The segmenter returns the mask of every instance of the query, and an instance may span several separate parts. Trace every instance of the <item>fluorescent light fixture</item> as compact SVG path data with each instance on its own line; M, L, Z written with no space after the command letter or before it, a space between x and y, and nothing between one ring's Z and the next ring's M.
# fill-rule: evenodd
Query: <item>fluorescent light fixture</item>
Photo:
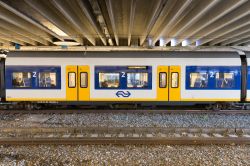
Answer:
M162 38L160 38L159 43L160 46L164 46L165 44L165 40Z
M196 41L196 46L200 46L201 45L201 41L199 40Z
M66 39L63 41L56 41L52 42L56 45L63 46L76 46L81 44L73 40L66 40Z
M171 46L176 46L177 44L177 39L173 38L172 40L171 38Z
M182 46L186 46L190 45L190 41L187 39L186 39L182 41Z

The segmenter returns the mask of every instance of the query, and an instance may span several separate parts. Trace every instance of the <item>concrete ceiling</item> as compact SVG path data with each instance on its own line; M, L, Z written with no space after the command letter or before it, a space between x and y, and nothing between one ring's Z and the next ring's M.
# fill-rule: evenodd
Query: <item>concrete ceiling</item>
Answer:
M205 46L230 46L249 45L250 41L250 0L0 0L0 45L5 46L12 46L18 44L22 46L54 46L54 41L62 41L66 40L75 41L85 46L169 46L194 45Z

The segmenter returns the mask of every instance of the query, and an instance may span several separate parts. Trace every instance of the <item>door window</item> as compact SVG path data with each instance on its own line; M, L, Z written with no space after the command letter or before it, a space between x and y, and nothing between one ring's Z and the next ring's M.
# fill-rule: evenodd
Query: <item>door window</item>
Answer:
M179 74L177 72L173 72L171 76L171 87L174 88L178 88L179 84L178 86L179 82L178 79L179 81Z
M75 88L76 86L76 73L74 72L69 72L68 75L68 87L71 88Z
M167 86L167 73L165 72L160 72L159 75L159 87L162 88L166 88Z
M88 74L85 72L81 72L80 75L80 82L81 80L80 84L81 88L87 88L88 86Z

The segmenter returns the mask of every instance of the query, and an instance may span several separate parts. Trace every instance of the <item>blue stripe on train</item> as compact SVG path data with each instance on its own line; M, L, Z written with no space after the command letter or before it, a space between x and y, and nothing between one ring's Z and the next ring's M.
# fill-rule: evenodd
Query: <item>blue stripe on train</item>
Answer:
M186 66L186 89L191 90L240 90L241 88L241 67L239 66ZM231 86L227 88L220 88L216 86L216 82L218 85L219 79L217 82L216 79L216 73L234 73L234 78L233 83L231 79L232 88ZM208 75L208 79L207 86L205 87L190 87L191 82L190 75L192 73L205 73Z
M47 90L52 89L61 89L61 67L59 66L6 66L5 79L6 77L6 89L45 89ZM15 87L11 84L13 84L13 73L16 72L30 72L31 74L31 76L30 87L23 87L21 88ZM39 87L39 73L42 72L51 72L56 73L56 86L52 87Z

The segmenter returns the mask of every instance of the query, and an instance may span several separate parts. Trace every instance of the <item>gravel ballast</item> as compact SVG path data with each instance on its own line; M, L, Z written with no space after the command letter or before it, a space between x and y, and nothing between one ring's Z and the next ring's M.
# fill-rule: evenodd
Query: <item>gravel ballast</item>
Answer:
M6 115L0 119L0 127L32 127L36 126L43 127L102 127L192 127L197 128L197 127L220 128L250 128L250 115L245 115L239 114L235 115L215 114L169 114L135 113L84 113L82 114L66 114L40 115L35 114L31 115L27 114L15 116L16 115Z
M39 166L44 165L61 165L59 166L68 165L132 165L176 165L174 166L183 165L204 165L208 166L217 165L230 165L245 166L250 165L250 146L193 146L138 146L126 145L128 146L98 145L99 146L90 145L88 146L16 146L8 147L2 146L0 149L0 164L5 166L12 165L24 166L29 165L35 165Z

